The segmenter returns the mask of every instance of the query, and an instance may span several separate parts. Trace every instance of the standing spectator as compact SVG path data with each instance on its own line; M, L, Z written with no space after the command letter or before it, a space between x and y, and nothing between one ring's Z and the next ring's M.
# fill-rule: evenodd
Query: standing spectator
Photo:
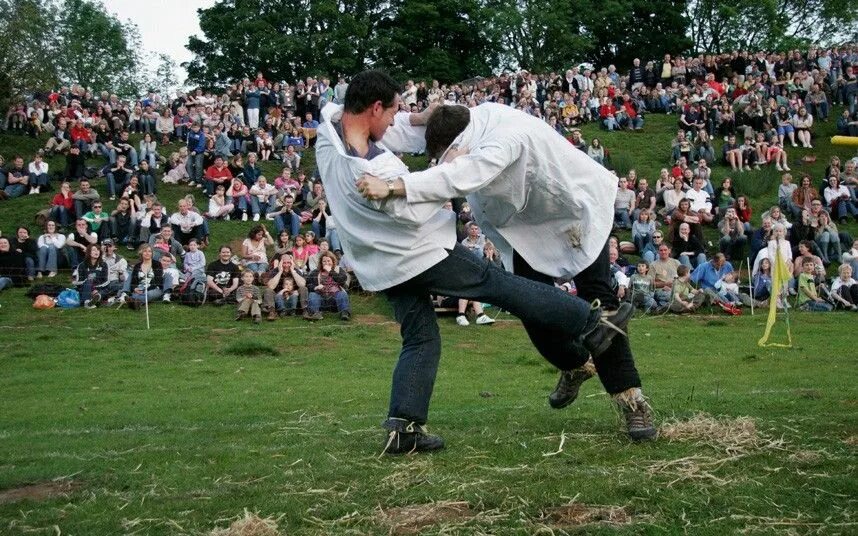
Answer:
M204 161L203 160L206 147L206 139L205 135L201 130L201 125L197 122L193 122L187 135L187 148L189 155L186 164L188 175L191 178L190 185L194 185L202 183Z

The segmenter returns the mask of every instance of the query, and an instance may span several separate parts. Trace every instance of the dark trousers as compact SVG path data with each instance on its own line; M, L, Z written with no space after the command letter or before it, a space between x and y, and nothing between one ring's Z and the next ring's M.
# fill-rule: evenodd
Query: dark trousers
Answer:
M627 337L615 336L608 350L593 360L600 380L608 394L617 394L630 388L642 386ZM524 327L537 350L550 362L560 370L570 370L581 366L588 360L589 352L578 343L576 338L572 338L562 331L551 331L529 322L523 321ZM619 301L611 285L612 277L608 255L608 244L592 264L573 278L580 298L588 302L598 299L604 309L613 310L619 306ZM523 277L553 286L553 278L536 271L515 252L513 262L515 273Z
M563 333L568 340L578 340L590 317L590 304L555 287L511 274L476 256L461 244L457 244L448 257L412 279L385 291L401 329L403 344L397 364L394 370L388 419L383 426L402 431L409 422L424 424L428 416L428 410L441 352L441 338L430 294L485 301L508 311L533 328L552 334ZM558 361L559 368L570 369L583 363L577 354ZM549 348L553 341L539 341L538 348Z

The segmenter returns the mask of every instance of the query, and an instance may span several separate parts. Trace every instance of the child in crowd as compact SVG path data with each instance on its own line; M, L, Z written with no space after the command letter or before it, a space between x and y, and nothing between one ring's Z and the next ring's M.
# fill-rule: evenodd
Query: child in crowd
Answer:
M170 245L160 234L155 237L153 247L156 251L156 253L160 252L162 254L169 254L170 250Z
M260 309L261 296L259 288L254 285L254 273L249 270L243 270L241 277L242 286L241 284L236 291L236 296L238 301L237 314L235 320L239 321L248 316L252 318L254 323L261 323L261 307Z
M833 307L818 295L814 279L815 262L811 259L805 259L802 265L802 272L799 276L798 281L798 305L801 310L813 312L828 312L832 311Z
M672 299L669 308L673 313L690 313L695 311L705 302L706 296L702 290L694 288L690 281L690 270L688 266L684 265L680 265L677 269L677 278L673 285L673 289Z
M171 253L167 252L160 257L160 261L163 275L163 291L162 300L165 302L171 302L172 293L182 282L182 275L176 265L175 260Z
M771 263L768 258L763 258L760 262L758 271L753 277L753 298L762 303L762 306L766 306L772 291L772 284Z
M299 293L294 280L292 277L284 277L282 284L282 287L278 294L279 298L277 301L282 301L283 306L282 311L282 316L292 316L296 314L299 300Z
M637 269L636 273L632 275L630 283L632 295L631 300L633 305L640 308L648 313L653 311L658 307L654 298L655 287L654 279L648 272L648 264L642 260L637 263Z
M852 268L849 264L840 264L838 271L839 275L833 282L831 288L831 297L837 307L853 311L858 311L858 281L852 278L853 273Z
M737 282L737 276L736 272L727 272L714 284L715 288L722 301L734 307L738 307L741 306L740 294L739 286Z
M188 244L188 248L183 259L183 271L186 276L192 276L205 270L206 262L205 255L199 248L199 243L196 238L192 238Z

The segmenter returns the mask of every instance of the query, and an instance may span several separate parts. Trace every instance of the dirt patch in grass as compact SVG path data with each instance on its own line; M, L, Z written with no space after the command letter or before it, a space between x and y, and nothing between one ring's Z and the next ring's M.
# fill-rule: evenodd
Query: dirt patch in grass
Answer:
M567 505L549 509L543 512L543 522L550 525L561 528L568 527L575 527L593 524L603 524L616 526L632 524L632 516L625 507L606 505L589 505L581 503L573 503Z
M364 314L354 315L352 318L353 323L361 325L376 325L390 323L394 320L383 315L374 313Z
M43 501L58 497L65 497L81 487L80 483L69 480L59 480L57 481L49 481L21 486L4 490L0 490L0 504L8 504L26 500L37 501Z
M240 340L229 344L223 350L225 354L247 357L265 357L278 356L281 352L274 347L258 341L252 340Z
M789 455L788 460L794 463L805 464L813 464L818 462L823 459L823 453L819 451L805 450L799 450Z
M422 533L423 529L431 527L448 531L455 525L460 525L476 518L479 514L471 508L467 502L443 501L440 502L384 509L380 508L376 519L382 524L388 526L391 535L409 535Z
M228 528L217 528L212 530L208 536L282 536L278 528L277 520L270 518L261 518L256 514L245 511L244 516L232 522Z
M843 442L849 446L858 447L858 436L854 435L844 439L844 441Z

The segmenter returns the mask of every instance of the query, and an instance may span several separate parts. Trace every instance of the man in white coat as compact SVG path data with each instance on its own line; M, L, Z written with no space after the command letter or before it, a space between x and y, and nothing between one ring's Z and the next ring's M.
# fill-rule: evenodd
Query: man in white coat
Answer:
M613 221L614 200L617 190L617 178L571 144L544 122L505 105L486 103L470 109L460 106L441 106L432 113L426 128L426 153L431 158L436 157L443 163L420 172L403 175L387 181L366 174L357 185L368 199L403 199L418 205L467 196L473 214L486 236L494 242L507 267L527 278L551 284L555 277L573 277L580 298L600 302L605 309L623 312L629 305L621 305L612 289L607 243ZM634 440L653 439L656 433L650 408L641 391L641 383L627 337L614 337L608 350L592 358L603 385L624 413L629 436ZM560 381L548 400L553 408L563 408L576 399L580 385L594 374L586 353L572 336L550 332L521 318L530 338L543 355L561 370Z
M330 104L322 111L323 121L318 131L317 160L327 198L335 214L343 249L364 289L384 292L400 325L403 344L394 372L388 417L382 426L389 431L384 451L391 454L441 449L444 445L442 438L426 433L425 425L441 351L441 340L430 293L489 302L510 311L529 325L576 340L596 356L607 349L618 330L623 330L628 319L614 318L613 326L603 318L601 309L551 286L513 275L477 257L456 241L455 215L440 202L412 203L398 196L382 201L365 199L356 183L364 173L389 179L409 173L407 168L392 151L414 152L424 145L426 114L396 114L400 103L399 86L387 75L378 71L366 71L355 76L348 88L343 106Z

